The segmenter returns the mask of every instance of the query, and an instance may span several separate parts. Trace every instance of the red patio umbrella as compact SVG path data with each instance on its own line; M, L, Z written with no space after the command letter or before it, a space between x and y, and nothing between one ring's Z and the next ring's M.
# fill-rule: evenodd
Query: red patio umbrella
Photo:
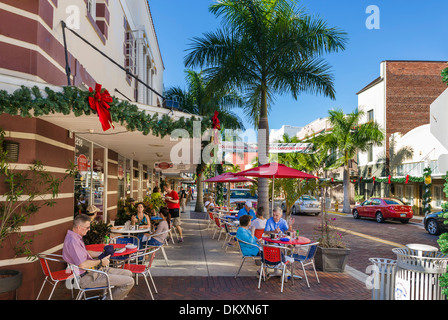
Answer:
M318 179L318 177L306 173L279 163L273 162L243 171L234 174L237 176L251 176L265 178L273 178L272 191L272 195L274 195L274 184L275 178L287 178L310 179ZM272 211L273 209L274 202L272 198Z
M217 182L226 182L228 183L228 187L227 198L228 205L230 208L230 183L233 182L254 182L254 180L243 176L237 176L233 173L231 172L227 172L222 174L208 179L203 182L208 182L212 183Z

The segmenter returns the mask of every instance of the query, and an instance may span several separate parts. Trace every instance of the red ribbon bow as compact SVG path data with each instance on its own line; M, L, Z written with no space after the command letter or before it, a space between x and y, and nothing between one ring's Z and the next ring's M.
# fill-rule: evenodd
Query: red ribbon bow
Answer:
M215 110L214 116L212 118L213 125L212 128L215 129L219 130L221 129L220 124L220 122L218 118L218 113L220 112L216 111Z
M89 104L92 109L96 111L99 117L102 127L103 131L105 131L112 127L114 128L111 118L109 110L110 107L108 103L114 102L108 91L104 89L102 89L102 85L96 83L95 87L95 91L90 87L89 89L90 93L93 93L93 97L91 94L89 97Z
M406 178L405 183L407 184L409 181L409 175L406 175Z

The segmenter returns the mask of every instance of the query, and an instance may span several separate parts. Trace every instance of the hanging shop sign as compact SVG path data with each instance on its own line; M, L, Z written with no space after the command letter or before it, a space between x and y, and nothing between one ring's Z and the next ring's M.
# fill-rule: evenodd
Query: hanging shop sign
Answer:
M82 154L77 157L77 163L78 171L88 171L88 161L85 155Z
M154 164L156 171L157 169L161 170L165 170L173 168L173 164L172 163L164 162L157 162Z

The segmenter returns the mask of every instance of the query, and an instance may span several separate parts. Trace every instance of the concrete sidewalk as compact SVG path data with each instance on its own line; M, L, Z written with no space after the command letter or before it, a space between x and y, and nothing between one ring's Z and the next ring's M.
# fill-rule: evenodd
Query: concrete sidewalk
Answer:
M166 263L160 250L157 254L152 266L151 272L153 276L171 276L175 275L207 277L214 276L234 276L242 260L238 247L228 247L226 252L224 245L225 234L223 232L218 242L218 232L213 240L212 238L214 231L212 225L208 229L208 215L205 213L194 213L195 202L190 202L186 212L181 214L182 225L184 242L178 243L176 235L173 233L174 244L170 239L168 246L165 245L165 249L169 262L169 267ZM244 265L239 276L253 276L259 268L251 261L247 260Z

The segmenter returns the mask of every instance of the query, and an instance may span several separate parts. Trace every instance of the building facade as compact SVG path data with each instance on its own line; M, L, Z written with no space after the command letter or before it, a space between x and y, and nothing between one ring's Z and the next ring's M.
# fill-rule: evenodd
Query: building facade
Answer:
M163 172L155 169L157 163L171 162L171 150L178 142L170 139L168 128L174 129L176 123L184 123L193 116L163 107L163 78L164 66L148 1L142 0L74 0L70 1L46 0L1 0L0 5L0 88L3 97L0 115L0 126L6 133L5 140L19 144L18 158L13 165L16 170L24 170L36 160L41 160L45 170L57 177L62 177L71 162L78 165L79 175L74 179L67 180L62 184L55 206L45 208L30 218L21 230L36 237L31 246L32 252L60 253L66 232L71 228L74 214L79 212L78 203L93 204L100 209L99 218L107 222L116 219L118 200L126 197L141 200L163 179ZM77 92L88 92L89 88L95 90L98 83L124 108L118 111L120 118L113 123L114 127L104 131L97 113L81 109L87 102L71 106L68 111L44 112L45 102L52 106L65 103L68 98L67 88L76 88ZM5 243L0 253L0 269L20 269L24 275L22 288L18 292L19 299L34 299L43 281L41 266L20 256L16 257L11 247ZM7 98L17 102L18 95L33 111L26 117L21 110L15 112L7 109ZM23 88L35 88L42 96L40 100L27 95ZM194 172L194 166L185 164L176 173ZM131 117L142 117L140 123L131 123ZM167 124L167 129L157 123Z
M372 120L377 122L385 132L385 139L381 146L371 145L369 152L359 152L358 157L359 176L369 183L362 183L358 186L359 192L367 197L372 196L398 196L413 205L415 214L421 213L422 183L415 182L407 183L372 183L372 177L381 178L394 178L389 166L391 137L396 137L396 141L401 140L396 146L400 148L404 146L403 141L412 142L408 139L400 140L408 134L412 135L411 131L430 123L430 106L442 93L447 88L441 78L441 72L446 66L446 62L438 61L391 61L387 60L380 63L380 76L358 92L358 109L365 112L363 123ZM416 176L422 177L424 163L430 156L421 150L422 146L418 146L417 139L408 145L413 148L414 155L412 159L403 162L396 173L397 177ZM437 169L433 161L432 166L433 171ZM415 172L415 167L421 168L420 172Z

